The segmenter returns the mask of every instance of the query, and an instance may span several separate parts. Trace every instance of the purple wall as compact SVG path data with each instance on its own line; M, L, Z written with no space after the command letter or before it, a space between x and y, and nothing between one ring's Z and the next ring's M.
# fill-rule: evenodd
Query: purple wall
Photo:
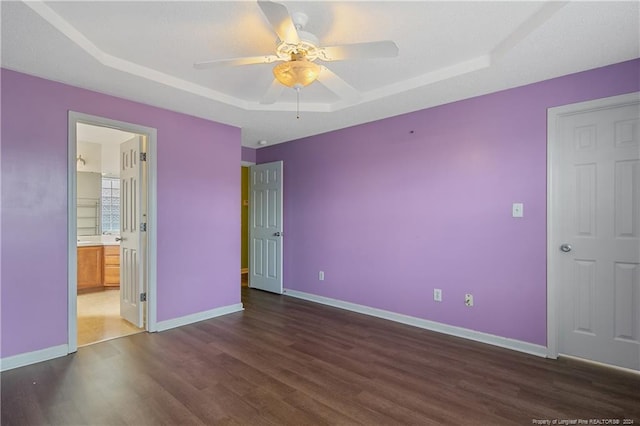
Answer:
M546 346L546 172L547 108L640 90L640 60L636 60L483 96L258 150L257 163L284 160L284 283L288 288ZM511 218L511 203L524 202L524 219ZM475 305L471 310L463 305L464 293L474 293ZM443 302L433 302L433 288L443 289ZM325 282L317 281L319 270L325 271Z
M157 227L157 320L162 321L240 302L240 207L240 130L229 126L33 77L3 69L1 74L2 104L2 197L1 356L5 357L67 343L67 128L69 110L157 128Z
M242 147L241 150L241 160L246 162L255 163L256 161L256 149L254 149L247 147Z

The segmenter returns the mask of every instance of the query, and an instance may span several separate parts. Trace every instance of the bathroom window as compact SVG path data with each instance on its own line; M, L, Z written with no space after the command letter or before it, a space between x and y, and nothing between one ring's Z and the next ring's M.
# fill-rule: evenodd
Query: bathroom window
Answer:
M120 182L119 178L102 177L102 190L101 199L102 211L101 213L102 233L120 233Z

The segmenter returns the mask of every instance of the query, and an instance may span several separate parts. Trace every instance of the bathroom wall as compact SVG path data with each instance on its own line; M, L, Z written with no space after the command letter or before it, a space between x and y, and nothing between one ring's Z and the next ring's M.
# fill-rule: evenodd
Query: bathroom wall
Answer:
M77 236L100 235L100 210L101 188L102 177L101 173L87 172L77 172Z
M102 172L109 176L114 177L119 176L119 160L120 154L119 145L115 143L105 143L101 144L102 162Z
M81 156L84 161L77 161L76 164L78 172L91 172L100 173L102 170L102 148L100 144L86 141L78 141L76 151L77 149L77 156Z
M102 178L101 173L87 172L77 172L77 197L80 198L99 199L101 195L101 182Z

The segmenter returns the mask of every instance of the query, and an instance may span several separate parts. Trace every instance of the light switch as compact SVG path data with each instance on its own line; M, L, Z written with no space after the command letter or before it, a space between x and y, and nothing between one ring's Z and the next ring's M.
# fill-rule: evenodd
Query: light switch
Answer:
M523 213L524 206L523 208L523 203L513 203L512 208L512 217L517 218L523 217L524 211Z

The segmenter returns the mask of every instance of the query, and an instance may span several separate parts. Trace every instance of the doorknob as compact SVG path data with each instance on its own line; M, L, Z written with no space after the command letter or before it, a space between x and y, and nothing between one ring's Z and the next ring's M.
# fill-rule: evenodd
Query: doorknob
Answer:
M572 246L570 244L566 243L565 243L560 246L560 250L563 252L570 252L572 250Z
M125 240L125 239L120 237L116 237L115 240L117 242Z
M274 236L278 237L283 236L283 232L276 232L275 231Z

